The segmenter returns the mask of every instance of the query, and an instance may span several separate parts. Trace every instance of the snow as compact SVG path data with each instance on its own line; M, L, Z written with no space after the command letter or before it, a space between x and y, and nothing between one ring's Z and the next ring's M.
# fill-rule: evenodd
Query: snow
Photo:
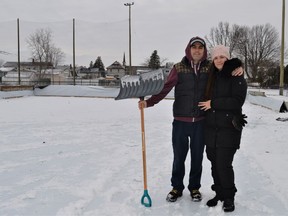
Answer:
M1 139L0 144L0 216L18 215L29 216L108 216L121 215L125 216L210 215L227 215L222 210L222 202L214 208L209 208L204 204L215 195L210 188L212 181L209 162L204 154L202 182L201 191L204 199L199 203L192 202L187 190L185 190L182 198L175 203L169 203L164 199L171 188L170 184L172 160L171 133L173 100L166 99L151 108L145 109L145 124L148 192L152 200L152 207L144 207L140 201L143 194L142 157L142 148L140 126L140 113L137 107L137 99L113 100L120 89L115 88L50 86L41 90L16 92L0 92L0 122ZM288 160L287 133L288 122L275 121L277 117L288 118L288 113L279 113L246 101L243 109L248 118L248 125L244 128L241 147L235 156L234 166L238 191L235 200L236 210L228 215L276 215L287 215L288 186L287 181ZM186 173L185 184L189 181ZM188 153L187 168L190 160ZM276 96L272 90L269 94Z

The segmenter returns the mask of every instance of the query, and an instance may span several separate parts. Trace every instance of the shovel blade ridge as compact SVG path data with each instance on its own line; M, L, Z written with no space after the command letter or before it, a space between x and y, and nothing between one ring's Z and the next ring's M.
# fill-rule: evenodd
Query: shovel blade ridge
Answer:
M136 98L145 97L145 96L158 94L163 88L165 79L164 78L164 74L162 70L163 69L159 69L154 71L144 73L139 75L127 75L121 78L120 81L120 90L118 96L114 99L117 100L129 98Z

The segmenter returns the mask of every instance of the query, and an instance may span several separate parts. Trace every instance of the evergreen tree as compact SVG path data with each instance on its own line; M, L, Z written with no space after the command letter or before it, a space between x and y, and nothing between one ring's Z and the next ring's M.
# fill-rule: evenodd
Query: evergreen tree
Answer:
M96 60L95 59L95 64L94 62L93 68L99 68L99 71L105 71L105 68L101 58L101 56L98 56Z
M90 69L93 68L93 61L90 61L89 67Z
M150 60L148 66L149 68L154 69L159 69L160 67L160 58L158 54L157 55L157 50L154 50L151 56L150 55Z

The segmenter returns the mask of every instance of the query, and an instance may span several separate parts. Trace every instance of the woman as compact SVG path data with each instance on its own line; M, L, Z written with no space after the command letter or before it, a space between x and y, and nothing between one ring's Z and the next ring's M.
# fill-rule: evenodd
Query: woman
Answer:
M211 188L216 192L216 196L212 199L208 200L207 205L210 207L216 206L219 200L224 201L223 206L223 211L228 212L235 211L234 200L236 190L237 192L234 181L234 173L232 164L234 155L240 146L242 127L247 123L245 120L246 116L242 114L242 106L246 98L247 84L243 76L231 76L231 72L242 64L238 58L230 59L229 49L223 45L219 45L214 47L211 54L212 60L211 70L209 76L206 92L207 101L198 103L201 109L207 111L206 116L205 141L207 158L211 161L211 167L214 184Z

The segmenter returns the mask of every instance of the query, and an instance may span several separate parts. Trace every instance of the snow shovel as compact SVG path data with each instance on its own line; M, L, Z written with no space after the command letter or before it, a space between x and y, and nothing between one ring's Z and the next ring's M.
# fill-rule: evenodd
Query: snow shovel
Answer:
M155 71L144 73L140 75L129 76L125 76L121 78L120 89L119 95L115 99L115 100L138 97L140 100L144 100L144 96L158 94L162 89L164 85L164 75L162 70ZM147 181L146 158L145 130L144 121L144 108L142 107L140 108L141 120L141 124L142 146L143 172L144 184L144 193L141 199L141 204L147 207L152 207L152 201L150 197L148 192Z
M144 97L149 95L153 95L159 93L162 89L164 85L164 75L162 70L160 69L159 69L154 71L143 73L139 75L127 75L121 78L120 81L120 91L118 95L115 99L116 100L124 99L129 98L139 98Z

